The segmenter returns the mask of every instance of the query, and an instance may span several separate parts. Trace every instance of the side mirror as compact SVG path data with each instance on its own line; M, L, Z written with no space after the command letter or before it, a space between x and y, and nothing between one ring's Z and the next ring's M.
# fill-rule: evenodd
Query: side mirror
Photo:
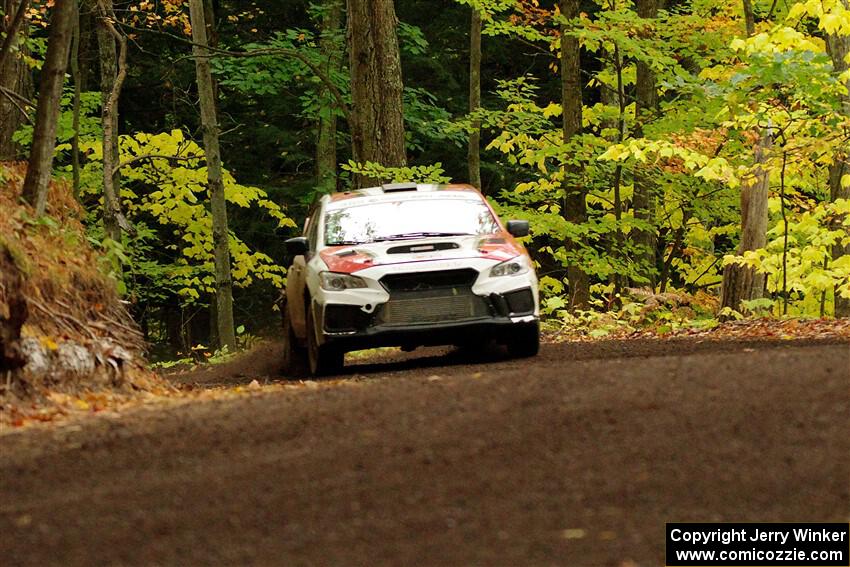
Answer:
M286 240L284 243L286 248L287 254L292 257L298 256L306 254L309 248L309 242L307 237L295 237Z
M521 237L528 236L530 231L530 225L528 221L524 220L511 220L507 222L507 226L506 228L508 233L516 237Z

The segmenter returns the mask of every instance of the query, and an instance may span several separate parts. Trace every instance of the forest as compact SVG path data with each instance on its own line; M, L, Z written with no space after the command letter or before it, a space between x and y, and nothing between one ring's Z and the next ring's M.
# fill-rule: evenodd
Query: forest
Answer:
M350 565L635 567L685 564L694 556L750 564L794 556L796 564L849 565L850 420L850 0L0 0L0 564L21 566ZM746 531L781 538L725 538Z
M1 0L0 11L0 185L21 185L20 231L48 231L57 242L79 237L96 251L89 265L110 281L156 357L244 346L280 327L275 303L286 276L283 239L298 235L308 208L320 194L388 182L470 183L481 189L502 217L529 220L533 231L525 240L540 274L542 309L549 327L599 337L648 328L660 334L752 317L815 318L850 316L850 3L846 0L353 0L242 2L221 0ZM0 214L12 219L12 199ZM65 234L69 217L80 228ZM14 247L5 233L0 247Z

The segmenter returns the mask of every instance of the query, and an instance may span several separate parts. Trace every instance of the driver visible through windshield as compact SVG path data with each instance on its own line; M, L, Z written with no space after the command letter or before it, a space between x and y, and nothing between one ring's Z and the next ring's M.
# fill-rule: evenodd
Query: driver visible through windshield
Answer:
M427 237L486 234L498 231L498 224L489 208L481 200L415 199L357 205L330 211L325 215L325 244L329 246L362 244L366 243Z

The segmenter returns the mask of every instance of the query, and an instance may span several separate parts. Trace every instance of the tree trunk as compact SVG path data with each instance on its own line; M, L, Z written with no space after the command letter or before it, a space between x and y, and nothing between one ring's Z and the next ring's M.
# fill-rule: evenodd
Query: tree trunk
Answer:
M829 175L830 197L832 201L839 199L850 199L850 187L843 187L841 183L842 176L850 175L850 154L845 146L836 153L834 163L829 169ZM829 35L827 39L827 49L832 59L836 74L848 71L847 57L850 53L850 37L846 36ZM850 317L850 298L841 297L836 289L834 294L835 312L835 317ZM845 255L850 255L850 245L843 245L837 242L832 249L832 257L836 260ZM850 95L845 95L843 102L843 113L846 117L850 117ZM850 1L843 0L844 7L850 9ZM850 80L846 86L850 90ZM840 227L840 220L836 224Z
M55 148L61 97L76 12L75 0L56 0L50 20L50 30L45 61L42 67L35 124L27 174L23 185L22 198L35 207L37 216L44 213Z
M610 144L619 143L623 140L623 132L621 128L623 118L621 105L622 101L620 89L611 87L599 81L599 99L604 106L618 109L618 117L612 117L608 114L600 120L601 129L617 132L614 138L606 139ZM619 203L619 194L618 187L622 173L622 165L618 164L614 169L613 185L615 190L614 201L615 217L619 222L622 211L622 203ZM603 71L618 75L616 65L612 64L617 59L611 49L605 49L600 52L600 60L605 66ZM621 246L619 229L613 238L608 240L606 244L606 253L613 258L618 258ZM613 284L616 290L623 283L620 274L614 273L609 276L609 283ZM619 206L620 213L617 212Z
M323 82L319 92L320 108L316 152L317 174L317 187L321 193L330 193L336 189L337 164L337 102ZM342 0L326 0L322 16L320 46L323 61L322 70L328 78L341 68L343 51L340 39L340 30L343 6Z
M219 145L219 130L217 119L212 77L209 59L203 0L190 0L189 5L192 28L193 48L201 110L201 118L206 158L213 227L214 265L216 288L215 308L218 343L220 347L234 348L236 343L233 317L232 286L226 204L222 176L222 169Z
M22 327L28 316L25 285L25 273L15 260L15 255L0 238L0 372L5 379L7 372L16 370L24 365L25 361L19 347L19 342Z
M80 82L81 92L89 92L89 85L93 79L93 74L92 70L97 48L96 33L97 22L95 16L96 9L95 4L95 0L81 0L79 11L79 51L78 55Z
M219 43L219 36L216 24L216 11L219 7L220 2L217 0L204 0L204 18L207 36L207 45L211 47L217 47ZM217 82L214 77L213 83L215 88L217 88ZM215 91L217 101L217 90L216 93Z
M623 74L623 59L620 53L619 45L614 42L613 62L617 79L617 105L618 109L617 128L618 135L616 143L623 143L626 136L626 108L627 104ZM624 242L622 227L623 206L621 192L623 165L618 163L615 170L613 186L614 192L614 212L616 223L614 242L614 250L612 250L612 258L621 259ZM614 296L616 303L620 303L618 298L624 286L626 277L616 272L613 277L614 287Z
M18 36L20 30L25 27L25 18L27 9L29 4L29 0L4 0L2 13L3 17L0 21L0 30L4 35L3 41L0 45L0 66L2 66L11 55L14 48L21 43Z
M761 133L754 152L754 178L741 189L741 239L737 253L739 255L765 247L767 240L768 200L770 177L769 171L764 167L772 144L772 135L769 129ZM735 264L724 266L721 297L721 309L728 307L736 311L741 311L741 301L763 298L765 281L765 275L752 268ZM755 31L754 16L750 0L743 0L743 4L747 33L751 36Z
M387 167L401 167L406 165L406 157L403 112L403 88L398 40L396 33L397 21L392 0L347 0L347 8L352 104L353 108L351 129L354 159L359 163L374 162ZM376 184L380 181L358 175L355 184L360 187Z
M73 136L71 142L72 188L74 198L79 200L80 194L81 171L80 154L80 124L81 102L81 77L79 60L81 33L80 26L80 8L78 4L75 16L69 63L74 87L72 117Z
M121 90L126 74L126 38L116 30L110 20L114 18L112 0L98 0L99 19L97 29L97 35L100 58L103 141L103 223L106 236L116 243L121 243L120 176L119 168L118 105Z
M2 0L4 18L0 19L0 29L5 35L0 61L0 86L26 99L32 97L32 77L28 66L15 50L20 49L23 53L27 52L25 41L30 30L23 17L29 1ZM20 148L12 141L12 135L25 123L25 117L17 107L5 95L0 95L0 161L14 160L18 157Z
M747 251L753 251L765 247L767 242L768 206L768 195L770 179L769 171L763 168L772 144L771 131L764 131L755 149L755 163L754 178L741 190L741 238L737 254L742 255ZM750 267L733 264L724 267L722 286L721 308L729 307L737 311L741 311L741 301L763 298L765 281L765 275Z
M481 13L473 6L471 12L470 41L470 68L469 91L469 109L472 114L479 109L481 104L481 60L482 56L481 45ZM472 130L469 137L468 160L469 183L481 190L480 161L480 120L474 118L471 124Z
M643 125L649 118L650 113L657 108L657 91L655 74L648 64L638 60L636 67L636 102L635 106L636 120L634 134L636 138L643 137ZM651 184L646 168L638 164L634 171L633 215L636 219L653 225L655 214L655 201L654 188ZM643 274L648 278L651 286L655 289L656 281L656 239L654 229L635 228L631 233L632 241L639 251L634 259L645 267ZM647 19L656 17L659 6L659 0L637 0L637 12L639 17Z
M561 64L563 127L563 143L567 144L582 132L582 100L580 66L580 46L577 38L566 36L567 24L561 26ZM562 210L563 218L573 224L579 225L587 222L586 199L585 190L575 182L580 172L580 167L575 165L567 165L567 177L564 188L565 194ZM566 267L569 284L571 309L586 309L589 304L589 279L576 260ZM573 19L579 16L580 4L579 0L560 0L560 11L565 18ZM576 253L583 247L581 242L567 240L565 245L568 252Z
M743 8L745 20L745 27L747 36L750 37L755 34L755 16L751 0L743 0Z

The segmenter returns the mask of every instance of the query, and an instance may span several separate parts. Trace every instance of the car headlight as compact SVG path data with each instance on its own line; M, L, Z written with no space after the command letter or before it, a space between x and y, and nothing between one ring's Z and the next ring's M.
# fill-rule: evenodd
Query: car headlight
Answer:
M490 277L511 276L523 274L529 271L529 264L527 259L523 256L518 256L496 265L491 268L490 273Z
M346 289L363 288L367 287L366 281L359 277L341 273L329 272L320 272L320 284L323 289L330 291L341 291Z

